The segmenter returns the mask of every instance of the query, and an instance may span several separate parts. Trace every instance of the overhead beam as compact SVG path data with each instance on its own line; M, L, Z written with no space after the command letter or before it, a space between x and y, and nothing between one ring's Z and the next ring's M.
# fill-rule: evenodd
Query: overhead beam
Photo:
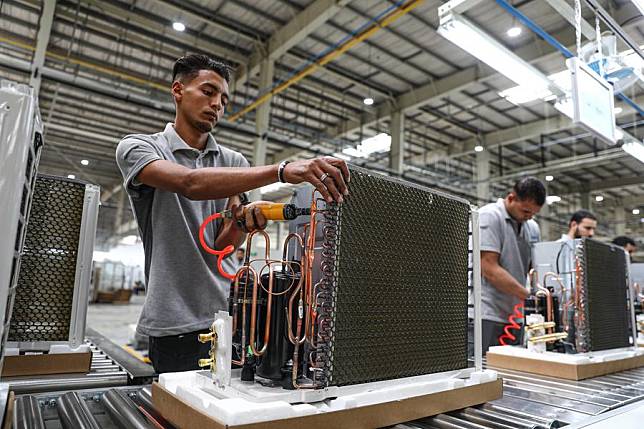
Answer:
M32 62L31 67L31 72L29 85L33 88L34 94L37 97L39 93L42 77L42 71L45 61L47 49L49 42L56 5L56 0L44 1L39 21L39 27L36 39L37 40Z
M549 5L563 17L574 27L575 25L575 13L573 8L569 4L566 0L546 0ZM594 27L589 24L586 20L582 18L581 21L581 32L587 39L591 40L595 40L596 34Z
M200 51L215 54L223 58L234 61L241 64L247 61L247 57L241 52L232 50L215 43L209 42L200 37L196 37L197 33L191 34L190 30L183 32L169 31L164 33L164 36L175 41L186 45L191 46ZM120 18L124 17L133 23L140 25L144 28L149 29L158 28L160 24L155 20L147 17L140 13L134 12L129 9L124 9L115 3L101 0L83 0L83 3L95 6L103 12ZM168 3L160 2L168 6Z
M574 128L575 126L569 118L561 114L557 116L522 124L512 127L483 134L479 137L473 137L463 141L453 143L445 149L439 149L431 151L427 155L423 154L412 157L408 162L412 164L430 164L446 158L458 157L473 152L476 145L482 144L487 151L496 147L536 138L542 135L552 134ZM622 112L616 115L617 119L628 117L633 114L634 110L629 106L625 104L622 108ZM632 100L638 105L644 103L644 94Z
M272 35L265 44L264 49L256 49L251 56L247 68L241 70L236 79L236 85L243 85L249 77L251 77L258 73L262 62L267 59L275 61L289 50L307 37L337 13L342 8L352 0L316 0L299 13L290 21Z
M571 169L585 168L630 156L620 148L614 148L605 150L596 154L592 153L560 159L548 162L543 166L528 168L522 167L500 176L495 176L490 178L490 182L499 182L526 175L531 175L538 176L546 173L550 173L558 171L563 171Z
M449 96L466 88L476 83L480 83L499 78L502 76L495 70L482 63L478 62L477 64L447 75L404 93L391 100L387 99L364 112L358 117L349 118L328 129L326 134L329 139L339 138L356 131L363 127L368 127L379 121L390 117L393 112L398 110L403 111L414 109ZM518 56L531 63L536 63L548 60L561 54L544 41L536 38L532 43L514 51ZM574 35L566 29L552 35L567 46L574 44ZM296 157L301 154L288 149L282 153L276 154L276 159L285 159L291 157Z
M350 38L343 39L340 43L331 50L324 53L324 55L311 62L308 62L305 67L301 68L292 76L273 87L267 88L262 88L263 93L254 100L229 117L229 121L234 122L246 114L254 110L273 96L282 92L313 73L319 68L329 63L372 36L382 29L388 26L420 5L423 0L408 0L403 4L390 6L383 14L379 15L379 19L357 34L352 34Z
M367 126L390 116L392 111L396 109L409 110L448 96L453 93L460 91L476 83L484 82L488 80L500 78L502 75L495 70L482 63L478 62L477 64L435 80L402 94L395 98L394 102L382 102L369 112L363 113L362 118L353 118L342 122L328 130L329 137L337 137L352 132L359 128L362 122L363 126ZM516 55L530 63L537 63L561 55L543 40L538 39L528 45L514 51ZM572 46L574 42L574 35L567 29L552 35L565 46Z

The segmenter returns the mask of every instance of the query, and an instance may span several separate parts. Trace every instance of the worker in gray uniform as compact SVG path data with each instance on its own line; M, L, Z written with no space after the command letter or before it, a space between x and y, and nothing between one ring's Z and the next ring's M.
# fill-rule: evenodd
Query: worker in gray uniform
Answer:
M538 213L545 202L546 191L542 182L532 177L519 179L505 198L484 206L479 210L480 232L480 245L482 280L481 308L482 326L482 346L485 353L490 346L499 344L498 340L515 305L522 302L529 294L525 286L527 277L531 264L531 245L540 240L540 231L537 223L531 218ZM517 341L521 332L516 332Z
M581 209L573 213L569 221L569 229L567 233L562 235L558 241L562 242L567 241L572 241L581 238L592 238L596 232L597 224L597 219L595 215L587 210Z
M330 157L281 163L276 165L250 167L243 155L218 144L210 133L223 116L230 98L228 86L231 74L227 65L202 55L187 55L174 63L171 92L176 108L175 119L160 132L148 135L139 134L125 136L117 146L116 157L144 245L147 294L136 332L149 336L149 356L157 373L197 369L197 360L207 356L210 345L197 342L198 334L209 329L217 310L227 310L229 281L218 272L215 258L202 249L199 243L199 226L209 215L229 209L234 213L233 219L219 219L209 224L205 230L205 242L219 251L228 245L239 246L246 233L266 227L266 220L255 203L241 207L243 193L278 181L296 184L306 182L312 184L327 201L342 202L348 191L349 171L344 161Z

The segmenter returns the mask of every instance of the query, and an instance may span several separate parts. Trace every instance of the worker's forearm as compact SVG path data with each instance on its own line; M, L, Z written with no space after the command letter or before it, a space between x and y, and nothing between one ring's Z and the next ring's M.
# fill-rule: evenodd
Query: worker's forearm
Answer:
M497 266L489 269L484 272L484 275L490 284L498 290L504 293L512 295L520 299L524 299L529 295L526 288L524 287L502 267Z
M277 172L278 166L274 165L246 168L248 167L225 167L205 168L195 169L190 172L187 178L184 191L184 195L191 199L196 200L218 199L230 197L236 195L268 185L277 181Z

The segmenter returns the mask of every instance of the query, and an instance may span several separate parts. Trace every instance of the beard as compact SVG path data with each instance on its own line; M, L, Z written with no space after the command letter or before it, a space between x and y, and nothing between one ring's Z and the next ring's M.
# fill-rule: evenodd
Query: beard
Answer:
M579 228L578 226L575 230L575 235L574 233L575 239L579 239L583 237L582 236Z
M212 123L204 121L195 121L193 125L200 131L204 133L209 133L213 130L214 126Z

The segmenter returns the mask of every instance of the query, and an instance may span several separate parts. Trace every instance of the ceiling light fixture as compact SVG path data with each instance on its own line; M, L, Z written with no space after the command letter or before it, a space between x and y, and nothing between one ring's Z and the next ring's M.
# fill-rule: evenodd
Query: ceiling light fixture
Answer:
M514 26L507 30L506 34L510 37L518 37L522 32L522 31L521 27L515 26Z
M70 179L75 179L76 177L75 175L71 174L70 173L67 177Z
M365 98L364 98L363 102L364 104L369 106L374 104L374 102L373 98L369 97Z
M622 113L623 109L620 107L615 107L614 110L614 112L616 115Z
M514 82L520 85L526 85L534 90L548 88L551 84L547 77L537 69L513 53L504 46L474 24L462 16L452 13L441 17L438 33L456 45L496 70Z
M477 152L481 152L485 149L484 148L483 146L479 144L474 147L474 151Z
M550 175L546 175L545 178L546 181L549 182L553 181L554 180L554 176Z
M87 159L83 159L80 161L81 165L85 166L89 165L89 161Z
M638 141L631 141L622 145L622 149L629 154L644 164L644 144Z
M184 24L180 22L174 22L172 25L173 29L179 32L182 32L186 29L185 24Z
M595 201L600 202L602 202L604 199L605 198L601 195L597 195L595 198Z
M640 210L636 208L637 209L633 209L632 212L632 214L637 215L641 214L640 213Z
M546 201L548 205L561 201L561 197L559 196L553 195L549 195L546 197Z

